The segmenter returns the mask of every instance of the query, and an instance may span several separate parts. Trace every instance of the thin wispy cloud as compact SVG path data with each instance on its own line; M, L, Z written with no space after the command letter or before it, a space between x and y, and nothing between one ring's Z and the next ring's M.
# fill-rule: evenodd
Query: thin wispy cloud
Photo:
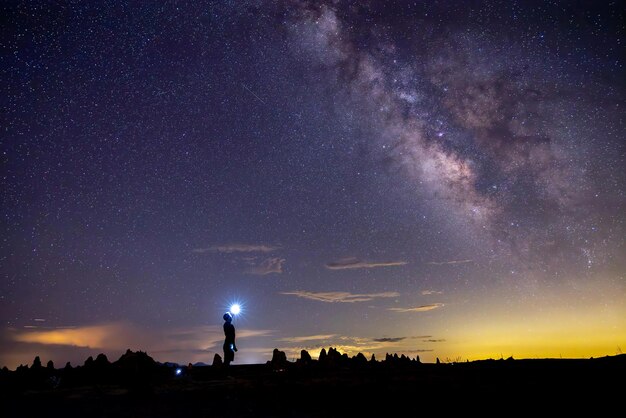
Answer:
M444 304L442 303L433 303L435 304L422 305L422 306L407 308L390 308L387 310L404 313L411 312L424 312L440 308L444 306Z
M252 268L248 270L249 273L257 275L265 275L273 273L279 274L283 272L283 263L287 260L277 257L269 258L265 260L259 265Z
M347 292L314 292L299 290L288 292L279 292L282 294L287 295L291 295L307 299L324 302L335 303L350 303L370 301L379 298L391 298L401 295L397 292L388 292L365 294L354 294Z
M424 290L420 292L422 293L420 294L425 295L438 295L443 294L443 291L429 290Z
M382 267L401 266L409 263L405 261L389 261L377 262L365 261L354 258L350 258L346 258L330 262L325 265L325 267L331 270L356 269L364 269Z
M425 342L430 342L432 343L443 342L447 341L444 339L426 339L422 341Z
M280 247L271 245L259 244L244 244L241 243L237 244L228 244L212 246L204 248L196 248L191 251L197 253L215 252L224 253L241 253L256 252L267 253L272 252L279 249Z
M463 260L459 260L439 261L430 261L425 264L432 265L440 266L443 265L451 265L464 264L473 262L473 260L469 259L465 259Z
M406 339L408 337L384 337L382 338L376 338L372 340L375 342L399 342Z

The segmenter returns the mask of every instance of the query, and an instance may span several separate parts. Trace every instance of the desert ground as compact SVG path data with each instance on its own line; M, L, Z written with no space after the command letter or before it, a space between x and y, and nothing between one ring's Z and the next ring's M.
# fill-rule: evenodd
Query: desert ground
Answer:
M591 412L597 417L623 404L626 355L589 359L488 360L458 363L423 363L405 357L389 356L383 361L366 360L362 357L348 358L331 349L325 359L312 360L307 357L290 363L278 354L268 364L244 365L182 366L156 363L146 353L129 351L116 362L110 363L99 357L80 367L57 369L40 366L2 371L2 416L9 417L328 417L420 416L427 413L473 413L507 415L535 414L540 415Z

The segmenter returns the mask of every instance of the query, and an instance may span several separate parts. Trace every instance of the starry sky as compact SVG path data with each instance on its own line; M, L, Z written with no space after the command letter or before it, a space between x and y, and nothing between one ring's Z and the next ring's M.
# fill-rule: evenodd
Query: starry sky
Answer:
M316 356L322 346L353 354L401 353L427 361L511 357L583 357L613 355L626 349L626 157L624 52L625 24L620 2L518 1L279 1L153 2L79 1L65 2L11 1L3 3L0 65L2 232L0 260L0 365L14 367L39 355L60 365L104 352L113 360L128 348L145 350L158 361L211 362L223 342L222 315L234 301L244 308L234 322L239 350L234 364L266 362L276 346L293 359L304 347Z

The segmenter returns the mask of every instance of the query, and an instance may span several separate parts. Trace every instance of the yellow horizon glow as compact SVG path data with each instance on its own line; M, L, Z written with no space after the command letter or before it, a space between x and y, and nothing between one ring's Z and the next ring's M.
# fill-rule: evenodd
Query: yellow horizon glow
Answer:
M599 357L618 354L626 347L626 304L619 300L619 292L607 297L587 293L583 299L578 295L546 295L541 302L534 303L514 302L494 302L481 312L472 312L465 315L460 312L449 320L445 343L435 349L438 357L471 359L503 358L580 358Z
M340 328L331 328L311 335L283 336L261 341L253 338L268 338L280 332L276 330L239 329L236 337L247 340L239 344L238 360L255 353L254 359L259 358L261 353L270 355L274 348L285 351L289 358L299 358L300 350L306 349L315 360L322 348L333 347L353 357L360 351L369 359L373 353L381 361L386 353L404 354L412 358L418 355L423 362L433 362L438 358L443 361L495 359L512 357L516 359L547 358L578 358L601 357L618 354L626 347L626 316L625 291L619 283L595 280L577 286L545 288L529 297L527 292L519 292L517 296L506 291L477 295L438 295L437 303L441 303L441 308L423 312L392 312L381 306L380 314L390 318L394 328L385 328L385 334L365 328L357 334L350 335L351 324L346 324L344 333ZM111 323L98 325L59 329L29 328L8 330L8 340L29 344L0 352L2 363L11 367L29 361L42 350L48 353L57 361L64 362L70 347L85 348L108 352L134 348L152 353L157 360L170 361L174 355L180 360L210 362L214 353L221 353L221 343L224 337L220 326L195 325L181 328L144 329L131 323ZM414 337L426 335L433 337Z

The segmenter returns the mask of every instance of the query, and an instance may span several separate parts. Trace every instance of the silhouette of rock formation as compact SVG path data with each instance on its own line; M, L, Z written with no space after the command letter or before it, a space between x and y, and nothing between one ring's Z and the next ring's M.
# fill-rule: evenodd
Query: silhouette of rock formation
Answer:
M31 369L38 369L42 368L42 364L39 356L36 356L34 359Z
M141 351L134 352L129 349L127 349L126 353L121 356L115 363L119 368L127 370L138 371L146 371L154 369L158 364L145 352ZM104 358L106 359L106 355Z
M347 360L347 356L346 354L344 359L341 354L335 348L331 347L330 347L328 351L327 355L323 361L320 357L320 363L321 363L327 366L336 366L342 364L343 360Z
M272 358L270 362L273 367L278 368L282 368L287 366L288 364L285 352L279 350L275 348L273 352Z
M84 367L88 368L93 367L94 361L94 360L92 356L89 356L84 363L83 367Z
M357 366L362 366L367 365L367 359L360 351L353 359L353 363Z
M308 365L312 364L312 359L310 355L307 350L302 349L301 352L300 358L297 362L303 365Z
M318 361L321 363L323 363L326 361L327 353L325 349L326 348L322 348L318 357Z
M129 349L113 364L117 378L121 378L122 382L134 393L145 394L151 393L153 389L153 385L157 378L159 366L154 359L145 352L141 351L134 352Z
M213 360L212 366L217 367L219 367L223 365L222 357L217 353L215 353Z
M99 353L94 362L94 366L98 368L105 368L110 365L110 363L106 355L102 353Z

